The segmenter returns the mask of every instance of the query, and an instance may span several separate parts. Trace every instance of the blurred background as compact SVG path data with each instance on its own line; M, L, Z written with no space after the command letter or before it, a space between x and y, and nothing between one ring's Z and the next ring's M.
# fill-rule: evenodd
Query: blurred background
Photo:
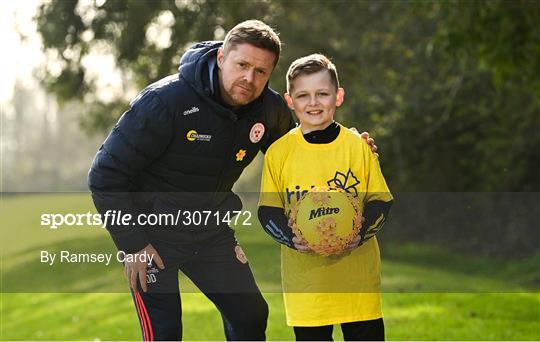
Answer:
M2 43L0 96L1 142L0 189L2 193L3 232L10 231L3 243L4 271L20 269L20 262L11 257L24 250L19 229L24 229L25 204L33 203L36 213L57 200L22 193L85 192L66 201L89 208L86 175L94 155L104 138L138 92L149 84L176 71L181 54L197 40L221 40L236 23L253 18L262 20L279 31L284 50L269 85L281 94L285 91L285 74L291 60L317 51L326 55L336 64L347 99L335 118L346 126L369 132L378 143L382 169L396 200L390 222L380 234L383 245L398 247L382 249L392 276L406 270L417 276L409 285L390 286L389 291L406 288L427 291L417 286L443 265L463 276L475 271L514 283L495 286L493 292L533 292L532 297L521 297L523 311L513 312L509 320L475 332L473 327L449 336L454 339L540 339L539 254L540 127L540 0L438 1L332 1L91 0L7 1L0 3L0 39ZM44 331L37 317L34 330L17 335L14 331L28 322L8 315L13 319L10 339L65 339L92 338L79 328L70 333ZM442 335L400 324L413 316L395 309L393 339L436 339ZM235 190L245 193L259 191L261 156L244 173ZM423 311L421 306L413 315L428 328L437 326L436 307ZM491 297L479 304L467 297L460 305L474 305L461 320L474 320ZM504 326L513 327L521 317L523 334L505 334ZM509 296L497 310L508 312L517 299ZM426 273L419 273L391 260L421 265ZM105 339L125 338L122 332L106 329ZM292 337L278 329L270 335L280 340ZM213 339L222 335L218 332L187 337ZM447 283L479 283L449 276ZM14 311L22 297L4 301ZM101 248L105 238L102 233L94 246ZM387 300L398 307L401 299L391 298ZM464 252L465 259L451 259ZM83 238L77 244L88 245ZM109 307L118 305L114 298ZM209 323L209 332L216 328Z
M291 61L306 54L320 52L330 56L337 66L346 95L345 105L338 113L337 119L349 126L368 131L375 137L381 150L384 173L395 191L539 191L538 168L540 164L540 49L540 5L538 1L283 1L277 0L255 1L138 1L119 0L41 1L25 0L2 3L3 81L1 86L3 159L3 191L35 191L86 190L83 172L89 165L90 154L127 107L129 100L148 84L177 71L180 55L193 43L202 40L223 39L226 32L237 23L248 18L261 19L278 30L284 44L282 57L271 80L271 86L282 94L285 89L285 73Z
M382 169L392 190L395 194L441 192L493 192L502 194L480 196L472 210L485 213L476 226L477 238L455 234L456 245L473 251L530 253L536 251L540 231L536 225L537 210L530 198L506 193L539 192L540 183L540 2L527 0L453 1L205 1L186 0L166 1L120 0L40 1L2 2L2 41L7 52L2 55L3 80L0 90L2 133L2 192L87 191L86 175L93 156L103 139L137 93L147 85L177 71L180 56L193 43L202 40L223 39L227 31L240 21L251 18L261 19L278 30L283 43L283 53L270 85L281 94L285 89L285 73L292 60L310 53L321 52L332 58L338 68L341 83L347 92L345 104L335 117L347 126L370 132L380 148ZM414 213L406 221L424 222L410 227L421 239L448 243L448 234L439 234L450 218L462 217L464 208L471 207L466 200L464 206L445 205L423 195L401 201L402 213ZM236 187L239 192L259 191L261 157L245 173ZM438 204L439 223L422 213L433 213L433 203ZM494 224L502 212L513 219L505 225ZM408 231L404 235L391 234L401 239L412 236ZM516 209L535 215L522 215ZM456 221L451 225L464 226Z

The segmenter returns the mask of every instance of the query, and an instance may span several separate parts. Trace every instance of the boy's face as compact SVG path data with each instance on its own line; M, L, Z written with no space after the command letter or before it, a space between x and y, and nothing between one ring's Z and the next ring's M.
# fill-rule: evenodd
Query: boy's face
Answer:
M344 91L342 87L337 89L333 83L328 70L322 70L316 73L305 75L301 75L292 81L291 86L291 93L286 93L285 98L290 108L294 110L300 122L302 132L305 134L312 131L325 129L333 122L333 118L336 108L342 105L344 98Z

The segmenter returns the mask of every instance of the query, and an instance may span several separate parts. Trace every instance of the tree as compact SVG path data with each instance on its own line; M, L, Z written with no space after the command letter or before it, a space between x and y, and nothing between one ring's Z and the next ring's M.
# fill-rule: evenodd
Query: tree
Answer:
M420 191L538 191L540 180L535 176L540 160L539 110L540 106L540 31L540 3L535 1L392 1L293 1L277 0L255 1L159 1L119 0L85 5L76 1L54 0L41 5L37 18L38 28L46 47L61 63L61 73L46 72L44 79L48 89L64 101L76 99L87 103L88 112L81 117L88 131L107 130L127 106L128 98L119 97L107 102L96 98L96 83L87 74L83 61L97 46L113 54L129 88L140 90L151 82L176 71L179 56L192 42L211 39L222 39L225 32L238 22L250 18L258 18L279 29L284 43L284 51L271 81L275 90L284 91L286 68L293 59L314 52L323 52L335 61L347 94L345 106L339 111L338 120L372 132L383 149L381 162L393 190Z

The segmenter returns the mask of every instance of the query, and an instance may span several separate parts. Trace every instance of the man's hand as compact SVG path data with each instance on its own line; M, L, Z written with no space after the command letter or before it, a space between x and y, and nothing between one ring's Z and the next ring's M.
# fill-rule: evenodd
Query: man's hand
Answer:
M364 139L365 139L367 143L370 147L375 156L379 157L379 155L377 152L378 148L377 145L375 145L374 139L370 137L368 132L363 132L359 135ZM350 130L355 131L353 132L359 133L357 129L355 127L351 127Z
M294 246L299 252L306 253L312 252L312 250L309 246L308 248L307 242L305 239L294 236L292 240Z
M135 261L130 262L126 261L125 264L125 274L128 281L133 291L138 292L137 287L137 278L139 281L142 289L145 293L147 290L146 274L148 263L140 260L147 260L153 256L152 260L153 260L160 269L164 269L164 265L162 260L157 252L154 247L150 243L146 247L136 253L133 254ZM146 259L141 257L140 255L143 255L146 254Z
M377 153L378 148L377 145L375 145L374 139L370 137L368 132L363 132L360 134L362 138L366 140L367 143L370 147L375 156L379 157L378 156L380 155Z

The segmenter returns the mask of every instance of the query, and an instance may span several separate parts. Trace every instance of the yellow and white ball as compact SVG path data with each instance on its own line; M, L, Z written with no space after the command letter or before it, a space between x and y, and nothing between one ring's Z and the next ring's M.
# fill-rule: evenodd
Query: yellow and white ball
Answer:
M345 248L358 234L361 227L361 220L362 208L357 198L341 189L325 187L315 187L303 195L301 199L291 211L290 217L293 231L295 235L305 240L307 244L314 252L326 256L340 254Z

